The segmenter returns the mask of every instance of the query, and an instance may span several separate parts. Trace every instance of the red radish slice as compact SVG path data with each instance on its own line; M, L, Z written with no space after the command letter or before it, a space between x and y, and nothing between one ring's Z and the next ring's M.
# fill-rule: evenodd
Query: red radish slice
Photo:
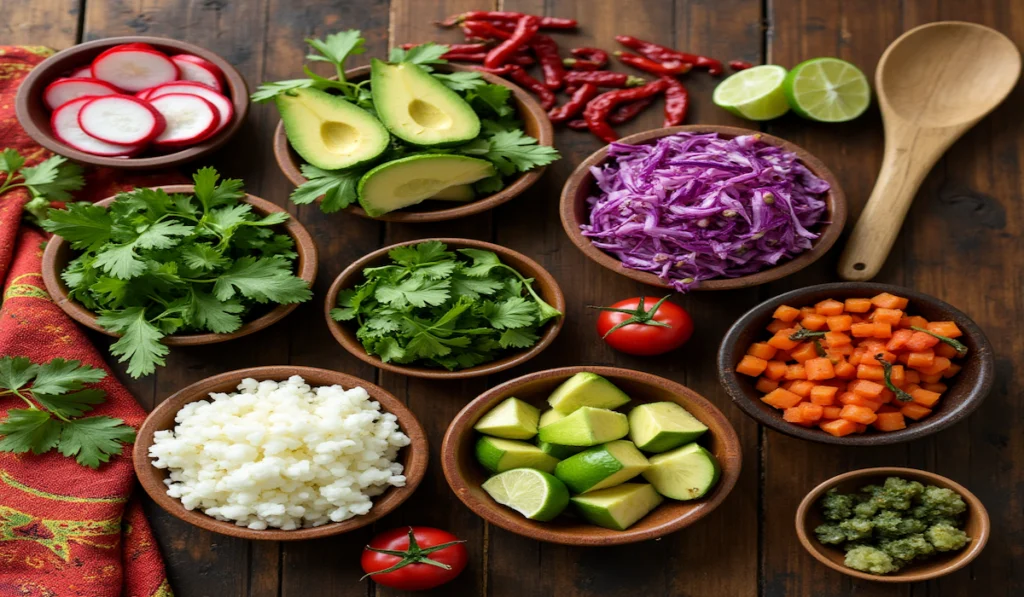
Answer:
M134 97L135 97L141 100L146 100L150 94L156 88L147 88L135 94Z
M232 119L234 110L232 102L227 97L214 91L199 83L188 81L179 81L160 86L150 92L146 99L151 100L161 96L173 93L182 93L200 96L213 104L219 115L219 121L215 133L225 127Z
M151 87L176 80L179 74L177 66L166 55L151 49L133 47L117 46L99 55L92 64L92 71L95 78L108 82L126 91L133 93Z
M138 145L148 142L164 131L165 123L163 116L147 103L132 96L121 95L94 98L79 111L79 125L84 132L104 142L120 145Z
M73 70L68 76L68 78L92 78L91 64L86 66L82 67Z
M120 93L118 89L106 82L89 78L61 78L49 84L43 92L44 103L53 110L70 101L84 97L106 96Z
M150 104L163 115L167 123L166 130L153 140L155 145L166 147L178 147L197 143L205 139L216 129L218 122L217 110L209 101L196 95L177 93L169 93L149 100Z
M142 49L155 50L154 46L150 44L142 42L131 42L133 43L122 44L114 47L114 49Z
M78 122L78 116L84 105L90 102L94 98L79 98L63 105L54 111L51 117L51 125L54 135L60 140L69 146L77 150L95 155L109 157L134 155L143 149L144 145L134 146L115 145L103 142L89 135L82 130Z
M221 81L221 70L215 65L208 61L197 56L184 54L169 57L178 66L180 73L180 79L184 81L192 81L205 85L218 92L222 92L223 88Z

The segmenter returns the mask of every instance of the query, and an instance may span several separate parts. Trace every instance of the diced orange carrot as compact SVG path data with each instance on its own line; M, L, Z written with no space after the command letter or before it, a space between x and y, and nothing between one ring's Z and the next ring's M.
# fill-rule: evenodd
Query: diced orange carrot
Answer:
M910 393L911 396L914 402L923 406L930 408L932 407L937 403L941 396L939 393L927 390L923 388L919 388Z
M886 342L876 338L862 339L858 346L864 349L865 353L873 355L885 351Z
M890 372L890 380L893 385L901 388L906 382L906 371L903 365L893 365Z
M926 368L919 368L918 370L922 375L927 376L938 374L942 374L951 364L951 362L948 358L936 356L931 366Z
M851 328L853 321L851 315L841 314L839 315L830 316L826 318L826 324L831 332L845 332Z
M814 313L805 316L800 320L800 325L805 328L814 331L819 331L826 327L827 318L823 315Z
M936 358L932 350L926 349L922 352L912 352L908 354L906 364L908 367L919 370L930 368L934 363Z
M810 315L817 313L813 306L805 306L800 308L801 318Z
M788 366L784 377L788 380L796 380L807 379L805 369L802 364L793 364Z
M867 365L862 362L857 368L857 373L856 375L858 379L877 381L884 380L884 371L881 366Z
M735 367L735 372L754 377L760 376L767 368L768 361L762 358L747 354L742 359Z
M764 375L771 380L778 380L784 377L787 367L785 362L777 360L773 360L768 362Z
M784 409L794 407L803 400L800 396L782 388L778 388L761 398L762 401L778 409Z
M941 373L933 374L926 374L922 372L920 375L922 383L939 383L943 378Z
M841 346L849 345L853 342L850 336L842 331L831 331L825 333L824 340L826 345L831 348Z
M787 350L783 350L779 349L775 356L772 360L782 361L787 363L792 360L790 353L791 352Z
M892 326L888 323L884 323L878 322L873 324L874 326L873 330L872 337L882 339L886 339L891 338L892 334Z
M837 355L844 356L848 356L853 354L854 348L852 344L848 344L839 346L827 348L826 352L833 356Z
M773 334L785 329L791 328L793 324L781 320L775 319L766 327L766 330Z
M784 381L780 382L780 386L784 389L788 390L791 388L792 384L799 380L787 380L789 381Z
M872 425L880 431L887 432L895 431L906 428L906 424L903 413L898 412L893 412L889 413L884 413L876 414L876 419Z
M766 377L760 377L754 388L758 390L758 391L766 394L779 387L778 381L770 379Z
M867 316L861 314L851 313L852 323L862 323L867 321Z
M815 404L823 406L828 406L834 404L838 388L824 385L817 385L811 390L810 397L810 401Z
M817 353L816 348L813 342L806 342L790 351L791 358L801 363L818 356Z
M952 359L958 356L957 350L948 344L944 343L940 343L933 347L933 350L936 355L950 359Z
M929 322L925 328L926 329L936 334L950 338L956 338L962 336L962 332L958 327L954 321L937 321L937 322Z
M877 308L871 315L871 320L876 323L884 323L893 326L898 326L904 313L898 309Z
M867 430L867 426L868 425L856 423L855 426L856 433L863 433Z
M831 299L827 299L820 302L815 305L815 309L816 313L826 316L832 316L841 315L844 311L844 303Z
M847 404L843 408L840 414L841 418L854 423L858 423L866 425L874 422L877 418L876 412L868 408L851 404Z
M904 316L900 322L899 327L903 328L920 327L925 328L928 322L926 318L919 316Z
M951 378L962 370L962 366L954 363L951 363L942 374L942 378Z
M787 351L797 346L801 342L794 340L790 340L791 335L796 332L796 328L789 328L778 331L766 343L776 348Z
M861 298L849 298L845 300L845 311L852 313L867 313L872 307L871 299Z
M819 405L808 402L802 402L796 407L800 409L801 417L805 422L815 422L821 419L823 412L823 407Z
M914 332L914 333L905 345L906 350L913 352L921 352L930 349L934 346L939 343L938 339L924 332Z
M902 405L900 412L906 417L915 420L919 420L928 415L933 411L929 408L913 402Z
M848 386L848 391L873 399L878 398L881 394L884 386L873 381L867 380L857 379L850 382Z
M838 419L842 409L842 407L836 406L824 406L823 411L822 418L831 420Z
M872 337L875 332L875 323L852 323L850 333L855 338L865 338Z
M834 370L836 377L846 379L854 378L856 374L856 366L848 362L842 362L834 366Z
M796 407L785 408L783 415L783 419L791 423L799 425L806 425L808 422L803 419L801 408Z
M775 355L778 349L762 342L758 342L750 345L747 351L747 354L766 360L771 360Z
M920 375L917 371L913 370L905 370L905 383L910 384L918 384L921 382Z
M871 302L875 307L894 309L904 309L908 303L908 299L896 296L886 292L884 292L871 298Z
M827 380L835 377L835 373L833 364L828 358L818 357L807 360L803 363L808 380Z
M841 437L849 435L856 432L857 428L856 424L844 419L835 419L818 425L824 431L836 437Z
M865 365L881 367L882 366L876 357L876 355L880 354L884 360L890 363L894 363L897 358L895 354L887 351L883 351L879 353L868 353L863 356L859 364L861 365Z
M812 390L815 385L813 382L806 380L795 380L788 390L806 399L809 397Z
M929 391L936 392L940 394L944 393L948 390L948 386L946 384L939 382L941 383L925 383L921 385L922 388Z
M787 322L793 322L800 314L800 310L790 306L782 305L777 308L773 314L773 318Z
M904 329L899 329L893 332L892 336L886 345L886 350L893 351L899 350L904 347L909 340L914 335L914 330Z
M879 414L888 413L899 412L899 408L896 407L891 404L884 404L875 412Z
M839 395L838 402L844 405L852 405L864 407L874 411L881 407L881 401L868 398L852 392L845 392Z
M887 388L884 388L882 392L877 400L882 404L886 404L892 402L895 398L895 394Z
M864 357L864 352L862 348L858 348L850 355L849 355L847 359L849 363L855 366L860 364Z

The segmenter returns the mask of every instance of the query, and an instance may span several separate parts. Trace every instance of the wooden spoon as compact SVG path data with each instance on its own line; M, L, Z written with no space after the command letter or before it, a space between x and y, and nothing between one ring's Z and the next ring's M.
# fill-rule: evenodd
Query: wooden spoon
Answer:
M1016 84L1021 71L1021 54L1012 41L998 31L973 23L950 21L926 24L908 31L892 43L883 54L877 67L875 86L883 119L886 143L883 162L876 184L840 259L839 275L846 280L868 280L878 273L889 253L916 192L933 165L952 143L1004 100Z

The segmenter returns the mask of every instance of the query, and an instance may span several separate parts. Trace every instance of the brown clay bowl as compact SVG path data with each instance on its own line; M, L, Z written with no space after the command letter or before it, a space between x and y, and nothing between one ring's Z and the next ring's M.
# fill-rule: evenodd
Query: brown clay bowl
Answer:
M966 315L954 307L934 297L902 287L877 283L845 282L812 286L792 291L767 300L746 313L732 326L723 339L718 354L719 379L738 407L762 424L791 436L829 444L862 446L901 443L933 434L967 417L980 405L991 389L996 374L991 346L981 329ZM888 292L909 299L908 313L924 316L930 320L954 321L964 334L959 340L968 346L969 352L962 364L964 369L946 382L949 386L931 415L919 421L908 421L906 429L884 433L870 429L866 433L835 437L817 428L806 428L783 421L780 411L762 402L754 386L757 379L736 373L734 369L751 343L770 337L765 330L778 306L784 304L799 308L830 298L838 300L857 297L870 297L883 292Z
M383 221L417 223L449 220L484 212L513 199L531 187L542 175L546 168L541 167L521 174L498 193L466 203L454 204L443 201L428 201L374 218ZM510 89L526 134L538 140L541 145L553 146L554 138L553 128L545 110L525 90L497 76L486 73L480 73L487 82L504 86ZM286 136L283 122L279 122L274 135L273 144L275 157L278 165L288 180L297 187L308 181L299 170L303 160L291 147ZM346 80L357 81L369 77L370 67L364 66L346 71ZM470 68L453 64L434 65L435 71L444 72L474 71ZM356 204L342 211L362 217L370 218L363 209Z
M625 544L658 538L691 525L719 506L735 485L741 469L741 445L733 427L719 409L691 389L670 380L634 370L608 367L581 367L577 366L535 372L503 383L480 395L459 412L447 429L443 442L441 458L445 477L458 498L475 513L489 522L507 530L536 540L578 546L595 546ZM550 392L571 376L583 371L596 373L608 379L628 394L632 401L626 408L642 403L662 401L675 401L710 428L699 441L717 458L721 467L721 477L712 491L699 501L676 501L666 498L661 505L625 531L606 529L569 516L561 516L550 522L532 521L495 502L480 486L489 476L476 460L474 453L477 435L473 427L482 416L504 399L513 396L543 409Z
M881 467L852 471L831 478L814 488L801 502L796 512L795 523L797 535L804 548L818 561L842 573L861 579L889 583L915 582L929 580L949 574L966 566L978 556L986 544L990 533L990 520L985 507L975 495L959 484L941 475L917 469L894 467ZM942 554L909 565L895 573L886 575L874 575L849 568L844 565L845 554L841 548L820 543L815 536L814 529L825 522L817 503L828 490L835 488L844 493L856 492L865 485L883 483L886 478L893 476L953 490L959 494L968 506L964 516L964 530L973 540L961 551Z
M327 293L324 310L328 328L336 340L350 353L361 360L380 369L412 377L435 379L462 379L490 375L524 363L537 355L553 342L561 330L564 322L566 309L564 296L555 278L545 269L527 256L502 246L475 240L455 238L435 238L408 241L384 247L366 255L351 264L335 279ZM338 294L345 289L352 288L365 280L362 273L365 268L381 266L388 260L387 253L395 248L432 240L442 242L452 251L463 248L472 248L491 251L497 254L501 261L517 270L525 277L534 279L534 288L543 300L561 312L563 316L547 323L539 341L531 347L484 364L455 371L420 366L386 363L377 356L368 354L356 336L356 327L349 322L338 322L331 317L330 312L336 306Z
M146 492L163 509L179 519L208 531L242 539L282 541L312 539L342 534L371 524L392 511L410 497L424 477L428 461L428 442L422 426L408 407L390 393L374 384L344 373L317 368L288 366L265 366L226 372L205 379L179 390L155 408L147 417L138 431L133 450L133 462L136 474ZM291 530L270 529L255 530L211 517L197 510L187 510L180 501L167 495L165 481L169 471L152 466L149 451L154 442L154 432L174 428L176 414L184 405L208 398L211 392L233 392L243 378L281 381L297 374L312 386L339 385L346 389L362 386L385 412L395 414L401 429L412 441L399 454L407 481L405 487L391 487L373 500L373 506L367 514L338 523L331 523L317 527Z
M80 163L123 169L138 170L168 168L196 160L216 150L236 134L244 122L249 107L248 88L242 76L227 60L204 48L171 38L140 36L124 36L107 38L83 43L61 51L46 59L32 70L19 87L16 99L16 111L18 120L29 136L46 149ZM226 86L225 95L232 101L234 112L231 122L214 136L200 143L171 153L159 154L144 153L137 157L102 157L83 152L66 145L53 134L50 124L50 111L42 101L42 94L48 84L76 68L87 65L100 54L111 47L128 43L147 43L168 54L187 53L199 56L217 65L224 74Z
M827 209L824 223L812 230L820 235L814 242L811 249L777 266L747 276L702 281L693 288L699 291L740 289L773 281L803 269L824 255L834 244L841 234L846 218L846 199L837 179L819 159L797 145L763 132L734 127L713 125L686 125L652 130L628 136L617 142L636 145L655 142L660 138L679 133L717 133L724 138L755 134L760 135L762 141L796 154L804 165L817 176L827 181L831 188L825 198ZM560 211L563 228L573 243L588 257L603 267L642 283L657 287L672 288L655 274L624 267L616 257L594 246L589 238L582 234L580 226L588 221L586 200L596 192L595 178L589 169L606 162L610 148L606 145L580 163L564 184L560 202Z
M97 315L71 299L61 273L75 254L69 243L59 236L54 235L47 243L42 260L42 275L47 291L59 307L69 316L83 326L114 338L120 336L105 329L96 322ZM205 333L197 334L176 334L164 337L161 342L168 346L193 346L219 343L249 335L272 325L293 311L299 304L281 304L256 319L246 322L237 330L228 334ZM303 279L311 288L318 269L317 248L310 234L295 217L291 217L278 228L293 238L297 255L296 275ZM270 201L251 195L247 195L242 201L253 206L256 213L263 214L286 211ZM159 187L169 193L192 193L194 185L168 185ZM117 196L98 201L96 205L109 206Z

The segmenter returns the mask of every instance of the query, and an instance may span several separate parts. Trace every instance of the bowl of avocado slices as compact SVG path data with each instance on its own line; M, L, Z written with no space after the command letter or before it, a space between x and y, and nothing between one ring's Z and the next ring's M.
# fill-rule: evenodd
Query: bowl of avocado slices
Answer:
M274 101L281 118L274 137L274 154L283 173L296 187L290 197L297 205L318 202L323 212L345 211L354 215L388 221L425 222L448 220L486 211L521 194L538 180L547 165L557 159L551 123L543 109L525 90L496 76L441 60L447 46L429 43L406 50L395 48L387 61L374 58L369 66L344 70L345 57L362 51L362 38L357 30L330 34L323 40L308 40L317 61L333 62L339 75L331 80L306 71L310 78L264 84L252 95L254 101Z
M582 546L622 544L654 539L689 526L715 509L735 486L741 467L741 448L737 434L723 414L707 400L681 384L643 372L609 367L569 367L532 373L496 386L469 403L451 422L443 440L441 458L445 477L459 499L483 519L512 532L541 541Z

